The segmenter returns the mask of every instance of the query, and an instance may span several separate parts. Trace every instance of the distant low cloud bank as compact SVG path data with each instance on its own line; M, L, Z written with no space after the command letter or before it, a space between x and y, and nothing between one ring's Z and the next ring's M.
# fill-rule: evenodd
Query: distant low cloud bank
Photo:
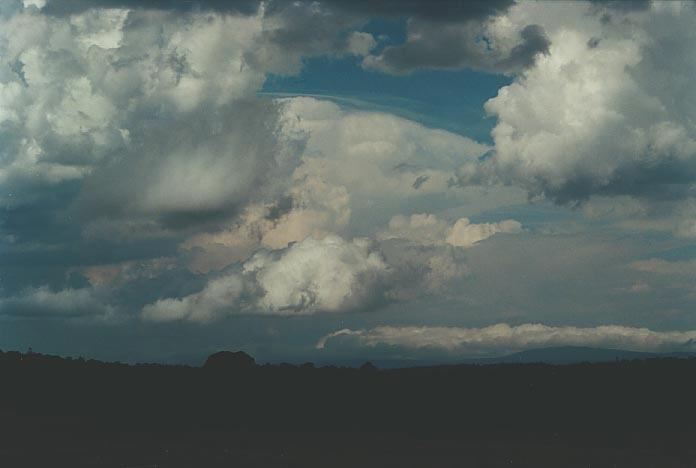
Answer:
M642 351L696 350L696 331L671 331L663 332L640 328L612 325L584 328L566 326L556 327L539 324L527 324L512 326L503 323L481 328L394 326L384 326L361 330L343 329L324 336L316 344L317 350L331 346L334 341L341 341L364 347L375 347L383 345L401 348L416 349L428 348L462 354L479 355L501 354L534 348L558 346L582 346Z

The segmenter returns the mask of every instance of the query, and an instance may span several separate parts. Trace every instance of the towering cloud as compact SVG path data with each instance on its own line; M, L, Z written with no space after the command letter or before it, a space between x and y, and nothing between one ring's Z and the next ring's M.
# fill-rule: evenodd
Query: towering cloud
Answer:
M696 177L696 134L692 124L696 111L695 101L687 83L696 70L696 60L690 45L695 39L693 26L696 10L691 2L655 2L642 9L612 9L583 3L557 4L523 2L510 9L507 19L511 24L525 24L532 18L539 20L550 40L549 52L539 56L534 64L486 104L487 112L498 119L493 132L495 147L493 155L480 165L468 164L460 169L460 181L468 184L483 179L523 185L533 197L547 197L561 203L582 201L593 195L629 195L651 199L692 197L692 185Z
M366 239L358 239L348 242L336 236L329 236L320 241L310 237L281 251L260 251L243 264L241 271L230 273L210 281L201 292L179 299L164 299L143 308L143 317L148 320L161 321L181 320L206 321L229 314L241 313L281 315L304 315L322 312L340 312L363 309L384 302L388 276L390 272L382 257Z

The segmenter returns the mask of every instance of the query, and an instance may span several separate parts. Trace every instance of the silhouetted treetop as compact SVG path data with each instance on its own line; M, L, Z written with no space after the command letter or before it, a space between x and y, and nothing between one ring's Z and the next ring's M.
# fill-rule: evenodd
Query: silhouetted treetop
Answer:
M256 365L255 359L246 353L241 351L234 352L228 351L220 351L209 356L204 364L204 368L216 370L228 370L249 369L255 367Z

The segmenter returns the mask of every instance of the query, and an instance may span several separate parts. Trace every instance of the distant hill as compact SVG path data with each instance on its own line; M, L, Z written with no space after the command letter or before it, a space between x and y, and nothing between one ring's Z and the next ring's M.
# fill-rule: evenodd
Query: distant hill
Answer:
M495 357L469 358L445 361L433 359L425 360L374 359L375 364L384 369L474 364L480 365L499 364L524 364L539 363L560 365L564 364L593 363L667 358L696 358L696 352L673 352L665 353L632 351L628 350L570 346L560 346L558 347L536 348ZM344 361L342 364L354 367L359 366L362 361Z
M685 358L696 357L696 353L677 352L669 353L642 352L625 350L570 346L562 346L527 350L500 357L469 360L465 363L479 363L483 364L500 363L534 363L569 364L587 362L606 362L628 360L660 358Z

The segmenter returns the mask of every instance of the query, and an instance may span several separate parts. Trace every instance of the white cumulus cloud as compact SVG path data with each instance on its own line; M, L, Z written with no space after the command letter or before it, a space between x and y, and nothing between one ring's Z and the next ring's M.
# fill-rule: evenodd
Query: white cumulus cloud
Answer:
M305 315L324 312L344 312L363 309L386 301L384 284L390 273L390 269L380 254L367 239L356 239L349 241L332 235L320 240L309 237L280 251L260 251L244 263L241 270L211 280L202 291L182 298L162 299L143 308L143 319L157 321L186 320L198 322L204 322L229 314L242 313L280 315Z
M516 220L506 220L496 223L471 223L468 218L460 218L452 224L431 214L414 214L409 217L398 215L392 217L386 230L379 232L379 237L383 239L403 239L425 245L442 245L447 244L457 247L469 247L498 233L520 233L523 226Z
M507 12L506 21L511 24L528 24L530 20L538 21L551 39L548 53L538 56L534 64L485 104L485 110L498 121L492 133L494 141L494 155L481 164L466 165L459 170L462 183L474 183L480 177L521 185L534 197L547 197L561 203L582 201L593 195L628 195L653 199L688 196L696 175L696 131L692 123L696 115L696 100L687 79L696 72L696 59L692 45L696 37L694 26L696 11L692 2L649 2L646 8L608 11L586 2L519 2Z

